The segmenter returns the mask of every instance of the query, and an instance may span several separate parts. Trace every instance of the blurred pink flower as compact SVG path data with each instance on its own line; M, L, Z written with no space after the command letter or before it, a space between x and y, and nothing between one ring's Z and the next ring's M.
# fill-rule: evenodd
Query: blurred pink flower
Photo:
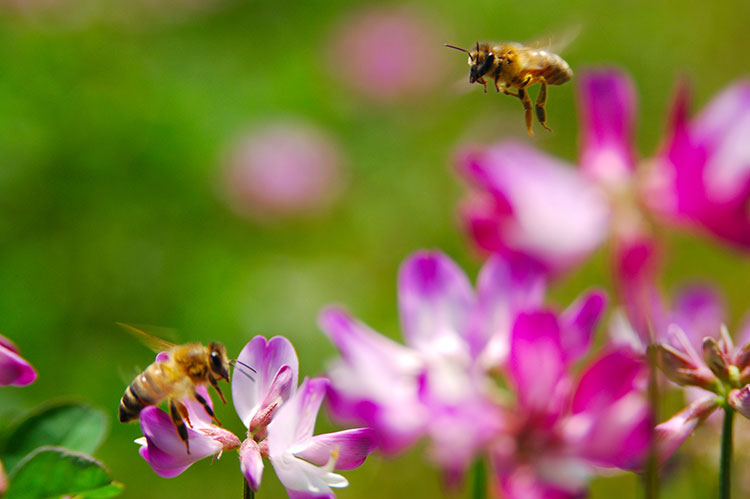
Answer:
M545 282L538 268L525 260L509 261L499 257L492 257L480 271L476 294L464 272L445 255L436 251L418 251L404 262L399 273L398 288L399 309L406 346L399 344L375 332L339 308L331 307L321 312L320 325L342 354L328 371L332 384L330 403L333 414L342 421L365 423L377 432L382 450L389 454L398 453L425 435L430 439L430 457L455 481L467 467L502 432L505 425L490 376L508 362L510 332L515 318L520 311L539 308L544 298ZM561 321L567 361L573 362L587 351L593 336L593 328L604 307L604 296L597 291L585 295L562 314Z
M746 250L750 249L750 133L750 80L744 80L727 88L712 100L694 120L688 122L689 94L684 84L677 93L669 136L663 152L654 159L650 179L649 191L644 199L656 212L673 221L700 228L719 238Z
M576 383L567 357L564 327L555 314L543 311L519 315L510 340L509 376L511 387L518 395L517 404L506 409L506 434L497 439L492 449L493 464L505 497L514 498L580 497L584 495L588 480L602 468L635 469L641 467L649 451L651 415L643 393L647 373L645 364L628 349L606 349L585 368Z
M685 96L679 92L672 135L664 151L637 172L632 136L636 102L632 83L625 75L612 69L586 72L579 79L579 104L581 115L581 155L578 169L522 143L505 142L487 147L468 147L459 153L457 160L459 170L479 190L462 207L464 224L477 245L485 251L527 255L554 274L566 271L586 258L611 235L620 248L651 242L646 206L675 220L686 220L703 227L722 240L750 248L750 217L747 208L750 197L750 154L743 138L750 123L750 83L741 83L722 93L697 121L688 126L685 117ZM628 286L629 275L619 275L622 285Z
M17 347L7 338L0 334L0 386L4 386L8 385L15 386L25 386L31 384L36 380L37 376L36 372L29 362L20 356Z
M232 206L239 212L258 219L298 216L317 213L329 207L339 194L343 184L342 155L336 143L322 131L309 125L291 122L278 122L265 125L246 134L232 147L224 172L224 190Z
M4 468L1 461L0 462L0 497L4 494L7 489L8 485L8 481L7 476L5 473Z
M439 30L431 21L430 13L416 10L390 7L372 7L354 13L341 22L330 43L328 64L333 78L344 82L357 91L370 98L381 101L387 101L423 93L440 84L445 69L442 41L439 37Z

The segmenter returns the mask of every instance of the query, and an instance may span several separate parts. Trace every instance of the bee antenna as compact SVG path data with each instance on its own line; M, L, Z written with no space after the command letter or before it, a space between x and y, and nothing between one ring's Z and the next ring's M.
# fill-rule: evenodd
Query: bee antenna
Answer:
M448 44L444 44L444 46L450 48L461 51L467 53L468 53L468 50L452 45Z
M257 373L257 371L255 369L241 361L237 360L234 360L233 362L245 367L252 371L253 373Z
M448 44L444 44L445 47L451 48L462 52L467 53L472 60L474 59L472 56L471 52L466 49L461 48L453 45Z

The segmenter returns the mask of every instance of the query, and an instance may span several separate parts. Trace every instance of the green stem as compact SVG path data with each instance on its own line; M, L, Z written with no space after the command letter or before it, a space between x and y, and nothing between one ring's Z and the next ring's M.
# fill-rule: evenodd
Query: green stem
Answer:
M645 495L646 499L658 499L659 495L659 462L655 434L655 422L659 420L660 406L660 401L659 386L657 374L656 350L650 347L648 350L649 368L648 398L652 413L651 430L651 444L645 472L644 481Z
M472 472L472 488L471 499L487 499L487 478L484 460L480 458L475 461Z
M724 410L725 412L722 430L721 449L719 471L719 499L730 499L731 495L731 465L733 441L733 423L734 411L731 407L725 406Z
M247 479L243 476L243 499L253 499L255 498L255 494L254 492L249 486Z

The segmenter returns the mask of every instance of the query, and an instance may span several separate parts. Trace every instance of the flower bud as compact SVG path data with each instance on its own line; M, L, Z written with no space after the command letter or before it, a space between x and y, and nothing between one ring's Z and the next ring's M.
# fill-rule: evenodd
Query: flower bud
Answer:
M670 380L680 385L687 385L698 386L713 392L717 381L706 369L702 369L686 355L670 345L659 344L654 347L656 350L658 366L666 376Z
M704 360L711 371L718 378L723 381L729 381L729 362L724 352L721 347L715 339L711 337L705 337L702 346Z

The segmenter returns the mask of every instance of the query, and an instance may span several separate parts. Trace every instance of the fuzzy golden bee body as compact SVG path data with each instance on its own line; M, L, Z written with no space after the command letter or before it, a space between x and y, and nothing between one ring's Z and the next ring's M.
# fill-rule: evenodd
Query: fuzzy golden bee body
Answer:
M189 343L181 345L172 344L127 325L121 325L132 333L140 336L141 340L156 351L166 353L164 360L158 360L150 365L131 382L121 399L119 406L119 420L124 423L137 420L144 407L157 405L166 400L169 406L170 415L180 437L184 441L189 455L188 435L186 424L190 425L187 408L181 400L187 397L193 398L203 406L207 414L220 424L207 400L196 391L197 386L211 384L225 403L223 395L218 386L218 380L229 381L229 369L232 363L228 358L225 347L221 343L213 342L206 346L200 343Z
M558 55L547 50L513 42L493 43L477 43L473 51L450 45L445 46L467 53L469 57L468 62L470 69L469 82L473 83L477 82L482 84L486 94L487 78L494 79L496 91L519 98L525 108L525 117L528 133L533 137L532 124L531 100L527 90L529 86L540 83L540 90L535 105L536 115L540 124L547 130L545 105L547 97L547 85L561 85L572 79L573 73L567 62Z

